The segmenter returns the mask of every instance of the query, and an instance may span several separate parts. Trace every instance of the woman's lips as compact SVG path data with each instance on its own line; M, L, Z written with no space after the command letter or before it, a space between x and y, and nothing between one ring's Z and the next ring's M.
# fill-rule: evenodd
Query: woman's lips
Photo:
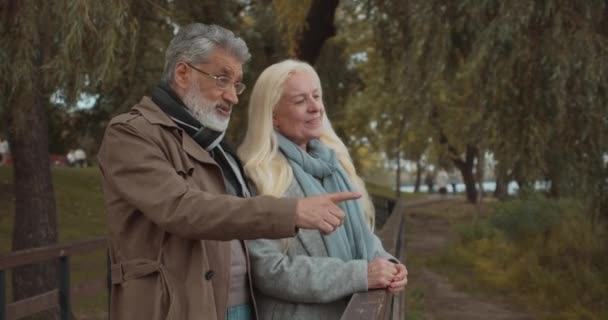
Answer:
M321 123L321 118L316 118L306 121L307 124L313 125L317 125Z

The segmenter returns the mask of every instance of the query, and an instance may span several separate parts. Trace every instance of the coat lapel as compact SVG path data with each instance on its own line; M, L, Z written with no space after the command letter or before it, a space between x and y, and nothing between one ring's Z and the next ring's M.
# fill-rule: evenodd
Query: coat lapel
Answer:
M209 154L208 152L201 147L169 118L149 97L144 97L134 109L141 113L150 123L167 127L175 128L181 132L182 147L187 154L198 161L204 163L218 165Z
M190 156L198 161L202 163L212 164L218 166L218 164L213 159L210 154L194 141L191 137L184 133L182 133L182 146L185 152Z

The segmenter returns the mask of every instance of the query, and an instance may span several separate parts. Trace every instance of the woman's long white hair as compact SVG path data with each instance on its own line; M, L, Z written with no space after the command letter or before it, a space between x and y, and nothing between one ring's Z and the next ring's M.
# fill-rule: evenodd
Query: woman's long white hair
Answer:
M289 59L272 65L265 69L258 78L254 86L249 103L248 114L248 125L245 137L238 150L238 154L244 163L244 169L250 179L254 182L259 194L273 195L278 197L283 196L293 179L292 168L279 150L273 126L273 112L283 94L284 84L291 75L302 72L313 74L320 89L320 80L314 69L307 63ZM338 159L357 191L362 193L361 203L363 207L367 223L373 230L375 217L374 208L366 191L363 181L357 174L346 147L334 131L324 111L323 116L323 132L320 140L327 146L335 151Z

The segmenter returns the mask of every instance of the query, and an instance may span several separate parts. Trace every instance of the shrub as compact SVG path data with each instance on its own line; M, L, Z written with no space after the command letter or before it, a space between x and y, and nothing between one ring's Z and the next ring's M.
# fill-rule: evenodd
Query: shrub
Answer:
M458 227L462 239L461 246L454 249L453 254L458 256L457 261L467 261L481 281L494 288L515 292L524 300L543 309L551 310L551 317L557 319L583 318L588 319L605 319L608 314L608 237L606 226L594 224L585 207L575 200L561 200L549 199L539 196L531 197L497 204L486 223L471 224Z
M490 220L491 225L502 232L509 240L516 241L525 241L537 235L546 235L560 220L560 218L563 214L563 210L557 202L541 196L537 196L529 199L509 201L498 205L495 213Z
M456 230L460 237L460 241L464 244L470 243L470 242L482 239L491 239L495 234L495 229L487 223L482 222L474 224L472 223L465 224L461 224L456 226Z

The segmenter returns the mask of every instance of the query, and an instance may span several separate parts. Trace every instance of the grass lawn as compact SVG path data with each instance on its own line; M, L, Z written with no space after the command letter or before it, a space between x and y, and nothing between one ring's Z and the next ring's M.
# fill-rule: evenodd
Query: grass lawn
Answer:
M64 243L77 240L88 239L105 235L105 218L103 208L103 202L99 172L97 168L78 169L74 168L58 168L53 170L54 187L56 195L59 242ZM12 168L0 167L0 255L9 253L11 248L13 223L14 199L12 184ZM94 280L105 276L106 264L106 255L105 250L99 250L90 254L77 256L71 259L71 285L75 286L87 280ZM107 315L107 294L105 291L91 297L73 296L72 306L75 316L79 319L105 319ZM8 297L10 297L10 285Z

